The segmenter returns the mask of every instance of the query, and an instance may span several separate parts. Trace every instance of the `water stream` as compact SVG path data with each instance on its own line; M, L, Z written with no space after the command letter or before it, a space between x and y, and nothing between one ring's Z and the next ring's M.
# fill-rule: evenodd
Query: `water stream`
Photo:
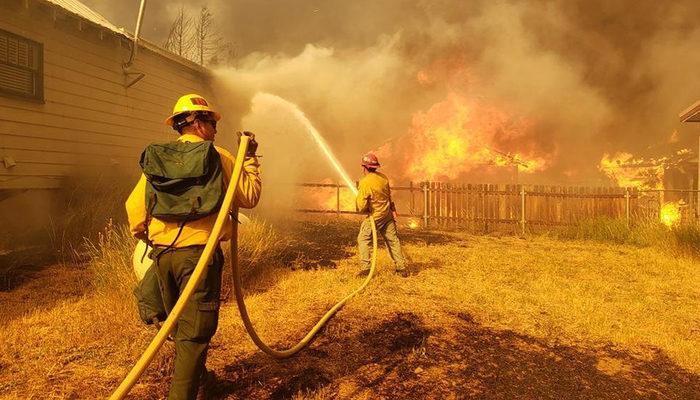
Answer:
M259 92L255 95L253 101L262 101L269 104L275 104L283 107L298 119L317 144L332 166L337 172L347 187L351 190L354 195L357 195L357 189L347 173L341 165L320 133L306 116L303 111L301 111L297 105L273 94Z

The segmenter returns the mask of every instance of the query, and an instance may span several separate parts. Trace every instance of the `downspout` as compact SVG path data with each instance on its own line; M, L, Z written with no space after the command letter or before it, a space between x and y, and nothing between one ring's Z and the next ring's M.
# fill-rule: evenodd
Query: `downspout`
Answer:
M125 81L125 87L128 88L132 86L146 76L144 73L136 72L131 72L129 71L136 57L138 48L138 43L142 21L146 4L146 0L141 0L132 46L130 56L128 61L122 65L126 80ZM128 77L132 75L137 75L134 79L129 82Z

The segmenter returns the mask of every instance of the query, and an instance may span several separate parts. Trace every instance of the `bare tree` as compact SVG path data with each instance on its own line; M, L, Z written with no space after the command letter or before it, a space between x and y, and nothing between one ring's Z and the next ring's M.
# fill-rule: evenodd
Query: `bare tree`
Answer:
M222 39L215 27L212 15L207 6L203 6L195 23L194 29L195 61L202 65L213 63L220 63L220 58L223 53L226 53L230 45Z
M183 57L188 58L193 47L193 42L191 26L191 18L186 16L185 13L184 6L182 6L171 26L168 37L164 45L165 49L170 51Z
M223 40L216 29L213 16L208 7L203 6L196 17L188 17L183 6L181 7L171 26L168 37L164 44L165 49L202 65L216 65L229 63L235 56L234 47L228 42Z

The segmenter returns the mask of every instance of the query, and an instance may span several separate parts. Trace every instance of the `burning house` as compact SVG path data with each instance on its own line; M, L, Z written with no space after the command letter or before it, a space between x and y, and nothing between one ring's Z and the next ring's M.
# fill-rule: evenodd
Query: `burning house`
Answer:
M381 157L387 156L392 159L390 163L395 170L390 172L406 181L466 181L476 183L520 183L522 177L540 172L548 167L557 150L544 149L535 143L529 121L499 108L463 94L451 93L443 100L433 105L427 110L417 112L413 117L411 126L406 134L379 148L377 152Z
M700 122L700 100L699 100L682 112L679 116L681 122ZM690 186L690 188L700 190L700 140L699 138L698 152L694 160L691 161L688 168L694 179L694 184ZM696 198L696 214L699 219L700 217L700 192L698 192ZM692 166L696 167L694 171L692 171Z

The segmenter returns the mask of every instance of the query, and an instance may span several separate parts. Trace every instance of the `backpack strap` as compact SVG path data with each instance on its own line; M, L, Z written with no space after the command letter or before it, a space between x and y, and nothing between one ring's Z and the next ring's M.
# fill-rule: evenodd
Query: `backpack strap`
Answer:
M148 204L146 208L145 231L145 241L148 246L146 248L141 258L142 263L148 251L148 247L153 248L153 243L149 237L149 228L150 222L152 218L152 211L156 204L156 193L152 193L148 200Z
M185 225L192 217L188 217L182 221L179 225L179 230L171 244L169 245L156 256L156 262L161 255L169 250L174 246L181 234ZM195 215L198 204L202 200L198 198L194 198L192 201L192 208L189 215ZM154 195L151 197L155 197L155 193Z

